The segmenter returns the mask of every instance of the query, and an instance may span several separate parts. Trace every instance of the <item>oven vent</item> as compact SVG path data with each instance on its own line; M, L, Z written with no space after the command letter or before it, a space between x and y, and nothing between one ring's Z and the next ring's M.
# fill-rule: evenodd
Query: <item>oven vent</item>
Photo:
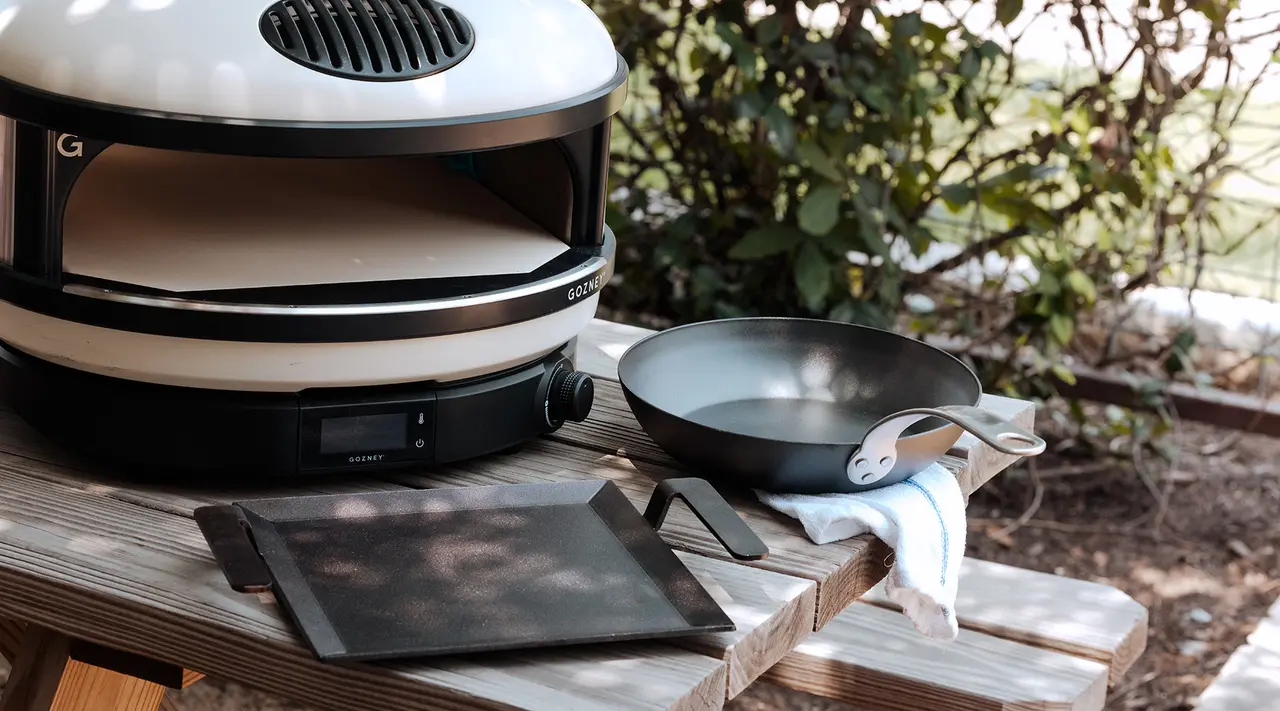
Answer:
M260 20L260 30L267 42L283 55L302 65L331 75L371 81L392 81L419 78L443 71L463 60L475 44L474 28L458 11L432 0L280 0L268 8Z

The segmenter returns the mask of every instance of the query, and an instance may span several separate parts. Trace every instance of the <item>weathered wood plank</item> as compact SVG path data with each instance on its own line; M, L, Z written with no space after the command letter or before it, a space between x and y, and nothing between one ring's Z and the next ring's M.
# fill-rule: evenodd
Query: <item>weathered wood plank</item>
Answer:
M1194 708L1198 711L1277 711L1280 707L1280 652L1264 647L1247 644L1233 652L1217 677L1201 695Z
M728 664L728 698L736 696L811 633L817 587L810 581L761 571L685 552L676 553L739 628L733 631L668 640L678 646L725 660ZM634 673L643 674L645 670L637 668Z
M584 423L568 422L557 431L547 437L551 440L589 449L604 454L617 454L633 459L671 467L680 467L676 462L653 442L640 426L626 402L620 387L616 382L597 379L594 384L595 397L590 415Z
M1148 609L1123 592L1107 585L1037 572L966 557L962 564L955 610L961 628L1097 661L1108 666L1111 684L1121 679L1146 648ZM898 606L891 602L884 591L882 582L862 597L861 601L896 610Z
M73 660L68 660L50 711L158 711L166 692L166 688L158 684Z
M587 649L544 650L537 655L498 655L385 665L324 665L313 658L274 603L229 590L193 521L24 474L9 467L12 457L0 455L0 614L33 622L78 638L231 679L325 709L531 709L552 706L569 709L716 709L724 702L727 679L724 661L661 644L603 645Z
M597 318L579 335L575 356L575 367L596 377L618 381L617 366L619 361L627 349L646 336L656 332L649 329L612 322Z
M964 433L950 451L951 455L962 459L966 464L956 473L967 496L975 491L997 474L1007 469L1018 461L1020 457L1001 453L968 433ZM1030 432L1034 432L1036 408L1032 402L984 393L979 406Z
M1091 711L1103 708L1107 689L1107 667L1091 660L1028 646L966 630L954 642L939 644L920 635L902 614L870 605L853 605L766 674L765 680L793 689L853 704L861 711L901 711L905 709L945 709L949 711Z
M92 471L92 467L82 460L66 450L57 446L38 433L23 420L6 404L0 402L0 451L27 458L35 461L55 463L75 470Z
M188 669L184 671L182 682L182 688L186 688L200 681L205 678L205 674Z
M733 699L811 634L816 610L817 586L811 581L756 569L685 552L676 553L738 627L735 631L690 637L674 641L677 645L712 656L722 658L728 663L727 698Z

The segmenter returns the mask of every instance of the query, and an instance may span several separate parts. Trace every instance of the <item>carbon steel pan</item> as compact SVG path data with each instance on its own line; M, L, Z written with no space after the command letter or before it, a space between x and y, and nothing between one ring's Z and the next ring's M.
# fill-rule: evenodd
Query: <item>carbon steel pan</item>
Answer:
M1043 440L977 407L982 395L980 380L964 363L942 350L888 331L830 321L792 318L744 318L699 322L655 333L634 344L620 359L618 373L625 397L643 429L667 453L704 475L739 485L775 492L830 493L870 490L903 481L938 461L966 429L1001 452L1032 457L1045 449Z

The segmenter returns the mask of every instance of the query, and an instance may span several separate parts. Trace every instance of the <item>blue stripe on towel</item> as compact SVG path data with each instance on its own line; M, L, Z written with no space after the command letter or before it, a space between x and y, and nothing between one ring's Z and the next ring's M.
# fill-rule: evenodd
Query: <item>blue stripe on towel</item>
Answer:
M920 484L912 479L909 479L904 482L922 493L927 499L933 508L937 516L940 527L942 531L942 541L943 545L942 554L942 565L941 584L945 587L948 566L949 550L949 533L945 524L940 508L931 493Z

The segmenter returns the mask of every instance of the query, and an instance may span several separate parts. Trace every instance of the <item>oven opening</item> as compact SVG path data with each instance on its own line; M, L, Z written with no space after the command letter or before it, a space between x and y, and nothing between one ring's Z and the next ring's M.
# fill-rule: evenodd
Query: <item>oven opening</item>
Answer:
M572 196L567 164L554 144L539 144L475 154L364 159L288 159L228 156L161 150L116 144L88 164L70 193L63 224L63 271L69 274L171 292L208 292L329 284L361 284L528 273L568 250Z

